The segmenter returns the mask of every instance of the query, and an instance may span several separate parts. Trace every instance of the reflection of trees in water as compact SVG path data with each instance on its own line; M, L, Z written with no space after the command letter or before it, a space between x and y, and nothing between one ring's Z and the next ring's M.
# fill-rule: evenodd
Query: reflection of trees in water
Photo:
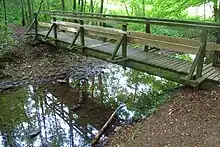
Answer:
M96 100L100 101L117 109L120 103L126 103L127 109L134 112L133 116L139 117L145 114L149 114L156 109L158 105L162 103L166 100L167 96L165 96L164 91L168 91L178 86L178 84L158 77L141 72L129 69L124 71L121 67L113 65L109 65L107 73L100 75L90 79L91 80L95 79L95 81L91 81L92 85L95 86L91 89L95 89L95 93L100 95L96 95ZM126 118L128 118L130 114L125 111L121 111L121 115Z
M71 80L70 84L66 83L62 84L60 83L50 84L38 87L37 86L19 89L11 92L10 94L5 94L1 95L0 102L1 111L0 112L0 127L1 133L6 139L3 145L12 144L16 144L29 146L36 145L44 145L49 144L52 146L63 146L67 145L78 146L82 146L89 143L90 138L94 137L94 130L99 130L114 110L121 103L126 103L127 108L119 112L119 117L129 119L131 114L137 117L150 113L155 110L157 106L166 100L162 92L177 86L177 84L151 75L129 69L125 71L120 66L110 65L107 72L94 74L87 79L79 80ZM30 137L29 134L37 133L40 129L40 134L35 137ZM72 108L79 103L81 106L77 109Z

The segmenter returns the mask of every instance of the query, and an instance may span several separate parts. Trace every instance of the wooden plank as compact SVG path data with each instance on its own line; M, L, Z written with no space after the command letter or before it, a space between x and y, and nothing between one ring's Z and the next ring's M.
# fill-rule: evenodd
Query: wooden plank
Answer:
M166 65L166 63L170 63L171 61L172 60L168 57L164 56L159 56L156 58L152 59L152 62L156 63L154 64L162 65Z
M213 80L218 76L219 76L220 73L216 71L216 72L209 76L208 78Z
M212 75L212 74L216 72L217 71L213 68L212 70L208 72L203 75L202 76L207 78Z
M123 24L127 24L126 21L120 20L111 19L99 17L98 18L92 17L75 16L67 16L55 15L51 15L54 17L62 19L66 19L77 20L81 20L91 22L91 21L96 22L103 22L107 23L105 22L112 23Z
M220 81L220 74L219 72L218 76L214 77L213 80L216 81Z
M190 46L195 47L197 48L196 50L197 52L198 46L199 48L200 42L201 41L190 39L186 39L178 37L175 37L163 35L159 35L148 33L138 32L130 31L128 35L130 36L130 39L132 39L132 37L137 37L147 39L162 41L166 42L170 42L178 44L186 45ZM207 50L208 50L212 51L210 50L220 51L220 44L213 43L211 42L207 42ZM192 51L193 54L195 51Z
M86 30L86 34L87 34L91 36L95 36L103 38L111 39L115 40L119 40L123 35L113 34L107 33L109 34L101 32L98 33L94 31L90 31Z
M182 68L178 68L177 71L186 73L190 73L189 72L191 66L190 62L188 65L182 66L180 67Z
M177 67L176 68L176 69L179 73L181 70L181 72L185 70L185 73L189 70L192 64L190 63L184 62L186 63L182 62L182 65L181 65ZM187 69L187 70L186 71L186 69Z
M129 55L129 59L135 60L136 61L145 63L149 63L150 60L152 60L152 58L155 58L159 56L154 53L143 54L143 52L139 52L137 53L130 56Z
M210 67L208 68L202 72L202 75L204 75L213 70L215 68L212 67Z
M111 44L108 42L104 42L106 43L97 44L93 44L89 46L86 47L90 48L99 47Z
M184 44L180 44L169 42L162 41L158 40L148 39L137 37L132 37L132 38L128 36L128 42L133 44L137 44L146 45L150 47L153 47L161 49L169 50L182 53L186 53L195 54L197 53L198 47L191 46Z
M127 34L127 32L119 29L110 28L98 26L88 25L82 25L75 23L66 22L62 21L56 21L58 22L53 22L56 23L58 25L69 27L74 27L78 28L82 27L86 30L96 32L108 33L113 34L118 34L120 36L123 34Z
M211 67L212 65L212 63L211 63L204 65L203 70L203 71Z

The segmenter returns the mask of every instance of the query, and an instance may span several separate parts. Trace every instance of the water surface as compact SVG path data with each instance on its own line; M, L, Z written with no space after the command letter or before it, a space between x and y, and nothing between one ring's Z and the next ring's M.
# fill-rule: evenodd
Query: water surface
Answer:
M103 144L110 134L114 132L115 127L127 123L131 123L141 118L148 116L156 110L159 104L164 103L169 97L170 92L174 88L178 86L178 84L158 77L130 69L124 70L119 66L111 64L108 64L105 69L96 70L87 76L88 77L79 78L74 75L61 80L65 80L68 82L64 83L61 81L53 81L40 85L30 85L1 92L0 97L0 105L1 109L0 114L0 129L1 133L0 142L0 146L14 145L15 146L76 146L78 147L89 146L96 133L99 131L110 116L120 104L126 104L122 109L117 112L117 115L108 129L101 138Z

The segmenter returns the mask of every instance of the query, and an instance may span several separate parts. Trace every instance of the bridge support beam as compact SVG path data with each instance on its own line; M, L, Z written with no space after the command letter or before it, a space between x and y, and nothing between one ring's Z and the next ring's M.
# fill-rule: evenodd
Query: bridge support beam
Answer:
M192 66L191 66L189 74L187 75L187 79L189 80L195 80L199 78L202 76L202 72L204 60L205 55L206 47L207 42L208 30L206 30L204 29L202 34L201 43L195 59L194 60ZM194 74L196 68L196 74L195 72L196 76L195 79L194 78Z

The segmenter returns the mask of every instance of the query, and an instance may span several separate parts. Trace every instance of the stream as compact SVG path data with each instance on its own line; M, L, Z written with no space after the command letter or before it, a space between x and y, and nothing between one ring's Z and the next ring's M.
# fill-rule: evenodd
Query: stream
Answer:
M77 78L76 75L38 85L32 85L22 86L6 90L0 93L0 133L0 146L12 146L16 147L31 146L59 146L64 147L68 146L89 147L92 140L102 127L111 115L121 104L125 104L125 106L117 112L116 116L101 138L99 146L101 146L105 143L108 136L112 134L125 124L131 124L150 115L157 110L157 106L169 99L170 93L173 89L179 86L178 84L158 77L130 69L124 70L119 66L111 64L107 64L105 69L97 69L86 77L81 78Z

